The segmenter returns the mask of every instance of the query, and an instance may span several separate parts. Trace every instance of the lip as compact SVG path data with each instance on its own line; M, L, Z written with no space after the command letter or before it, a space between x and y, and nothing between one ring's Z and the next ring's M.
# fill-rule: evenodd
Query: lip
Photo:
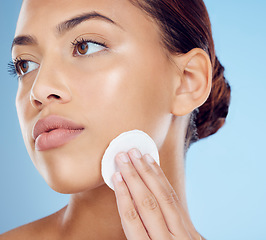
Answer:
M84 131L84 127L74 122L59 116L53 115L47 117L37 121L33 129L32 136L35 142L35 149L39 151L43 151L59 147L67 143L76 137Z

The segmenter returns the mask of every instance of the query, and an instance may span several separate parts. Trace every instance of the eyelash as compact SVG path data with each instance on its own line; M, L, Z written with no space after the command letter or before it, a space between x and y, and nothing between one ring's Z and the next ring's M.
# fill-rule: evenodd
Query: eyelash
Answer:
M17 68L18 64L26 60L20 59L22 58L18 58L13 61L10 61L8 64L8 72L10 75L14 77L18 76L18 72Z
M28 61L24 59L18 58L13 61L10 61L8 64L8 72L11 76L16 77L17 75L19 79L20 76L19 75L18 66L21 62L26 61ZM87 39L81 38L80 40L76 40L73 42L71 42L71 46L73 49L73 55L75 55L75 51L76 51L79 44L88 43L93 43L102 46L106 48L108 48L108 47L105 42L103 43L98 42L91 39Z
M73 43L72 41L71 43L73 50L73 55L75 55L74 52L76 51L79 44L87 43L91 43L99 45L107 49L108 47L106 43L105 42L101 43L93 40L91 39L86 39L82 38L79 40L76 39Z

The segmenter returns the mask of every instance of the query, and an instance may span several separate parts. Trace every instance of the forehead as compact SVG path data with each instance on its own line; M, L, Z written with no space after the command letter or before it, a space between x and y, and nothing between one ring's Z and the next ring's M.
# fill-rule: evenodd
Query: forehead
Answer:
M27 30L37 29L41 28L43 32L45 29L56 25L61 22L78 15L94 11L98 12L108 17L121 25L128 27L137 27L141 22L141 27L146 28L151 28L151 23L155 28L157 27L153 20L149 17L141 10L135 6L128 0L56 0L24 0L22 6L17 25L16 35L23 34L27 34Z

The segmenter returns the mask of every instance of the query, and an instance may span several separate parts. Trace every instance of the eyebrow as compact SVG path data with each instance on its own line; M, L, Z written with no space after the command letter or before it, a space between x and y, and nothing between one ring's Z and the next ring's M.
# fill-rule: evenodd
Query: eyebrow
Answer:
M123 30L123 28L118 24L111 19L95 11L87 13L86 13L72 18L61 23L56 26L56 31L59 35L63 35L65 32L69 31L74 28L78 25L85 21L93 19L99 19L110 23L117 26ZM15 37L12 43L11 52L13 48L13 47L19 45L38 45L38 43L37 39L30 35L21 35L16 37Z
M81 23L88 20L95 19L99 19L108 22L117 26L121 28L122 30L122 27L111 19L95 11L87 13L86 13L73 18L69 20L63 22L57 25L56 30L57 28L57 33L59 33L61 35L68 31L72 29Z
M15 37L12 43L11 50L12 52L13 47L17 45L37 45L38 43L36 39L32 36L28 35L20 35L22 36Z

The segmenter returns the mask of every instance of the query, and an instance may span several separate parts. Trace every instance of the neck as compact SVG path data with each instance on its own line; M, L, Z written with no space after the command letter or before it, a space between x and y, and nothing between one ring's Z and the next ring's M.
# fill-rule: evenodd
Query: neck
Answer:
M69 204L65 207L62 220L62 224L63 234L68 236L73 235L77 239L83 239L84 235L88 235L90 239L126 239L124 235L119 214L117 208L115 194L105 184L95 189L80 193L71 195ZM178 132L180 128L180 121L175 119L172 122L164 142L159 151L161 166L167 178L176 192L184 208L186 215L186 221L190 221L188 213L186 198L185 187L184 151L184 141L180 141L185 133ZM178 124L174 121L179 121Z
M62 223L64 235L74 234L72 235L76 237L73 239L83 239L85 234L90 237L86 239L125 239L120 221L120 219L117 208L115 196L113 191L106 186L108 185L103 185L95 189L89 191L71 195L71 197L68 205L65 209L64 215ZM82 237L78 237L80 233L82 233Z

